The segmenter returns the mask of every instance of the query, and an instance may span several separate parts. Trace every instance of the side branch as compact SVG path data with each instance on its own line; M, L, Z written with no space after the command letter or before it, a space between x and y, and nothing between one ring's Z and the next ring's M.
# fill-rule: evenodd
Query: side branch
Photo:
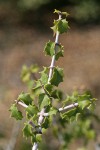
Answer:
M41 112L38 113L39 117L38 123L40 126L43 121L44 117L48 117L49 115L49 113L45 113L45 109L43 108ZM72 109L76 107L78 107L78 103L73 103L75 104L71 104L67 106L59 108L58 110L59 112L66 111L70 109ZM25 104L19 101L15 100L16 103L17 101L17 103L25 108L29 107Z
M78 103L73 103L75 104L71 104L67 106L60 108L59 107L59 112L63 112L62 111L74 108L78 106Z
M24 107L25 108L26 108L28 107L29 106L24 103L20 101L16 100L15 101L16 103Z

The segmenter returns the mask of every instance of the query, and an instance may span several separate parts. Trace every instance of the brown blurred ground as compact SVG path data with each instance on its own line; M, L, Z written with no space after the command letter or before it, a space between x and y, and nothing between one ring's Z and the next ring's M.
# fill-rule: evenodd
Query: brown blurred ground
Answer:
M0 139L0 145L6 145L9 140L11 133L13 123L13 119L10 118L9 108L14 99L16 99L18 94L24 89L25 91L25 86L21 83L20 78L20 74L23 64L31 65L29 64L36 63L41 66L50 65L50 61L49 57L45 57L43 53L44 46L46 42L50 39L52 40L52 31L48 30L40 31L35 28L15 27L13 28L0 28L0 132L3 133L4 139L2 136ZM95 97L100 98L100 27L98 26L83 28L74 27L72 26L68 33L61 36L59 41L64 45L65 51L64 58L60 58L62 59L56 64L64 68L65 79L63 84L61 84L61 88L66 92L70 93L74 89L91 89ZM99 105L100 103L98 100L96 110L100 115L99 111L100 107Z

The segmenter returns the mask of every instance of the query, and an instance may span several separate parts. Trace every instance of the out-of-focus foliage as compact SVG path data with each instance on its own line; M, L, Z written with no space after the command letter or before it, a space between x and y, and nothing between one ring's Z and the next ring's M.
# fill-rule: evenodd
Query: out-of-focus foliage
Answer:
M32 9L34 10L39 8L41 6L50 2L50 0L45 0L47 1L41 0L8 0L10 1L4 0L6 1L1 0L0 3L0 4L4 4L9 6L7 7L11 6L15 6L13 7L16 8L20 10L20 9L24 9L26 11Z
M76 20L83 22L85 22L89 21L89 22L97 20L100 16L100 1L94 0L80 0L82 1L77 0L75 8L75 16Z
M12 13L13 12L17 11L15 12L19 13L19 19L27 18L26 13L28 14L31 10L31 15L39 15L40 10L42 14L42 18L44 16L43 14L55 8L59 9L63 9L64 6L64 9L70 9L71 13L72 19L77 21L78 22L85 23L90 22L100 22L100 1L98 0L66 0L68 1L62 0L54 0L56 1L48 0L8 0L10 1L6 0L5 1L1 0L0 3L0 11L2 12L6 11L6 15L10 14L9 13L9 9ZM11 13L9 16L11 17ZM7 12L8 10L8 14ZM4 12L3 14L5 14ZM18 14L17 15L18 17Z
M29 9L33 9L31 8L36 9L38 9L40 6L45 4L49 2L51 0L45 0L47 1L43 0L19 0L18 5L20 8Z

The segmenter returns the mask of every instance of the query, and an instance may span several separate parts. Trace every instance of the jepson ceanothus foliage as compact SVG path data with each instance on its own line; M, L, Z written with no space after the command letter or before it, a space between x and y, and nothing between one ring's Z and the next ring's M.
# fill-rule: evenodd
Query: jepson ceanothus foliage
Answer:
M10 107L11 115L13 117L18 120L22 120L23 116L22 111L18 110L18 105L22 105L25 109L26 117L26 122L24 123L23 134L26 138L31 137L31 140L33 144L32 150L36 150L38 149L38 145L42 140L42 133L51 126L51 128L53 123L54 118L60 118L55 120L64 127L66 123L70 122L74 122L75 123L79 117L80 115L80 119L82 117L84 123L76 124L80 126L84 125L85 127L85 121L84 119L88 111L88 116L92 109L94 108L96 99L91 96L90 92L85 92L82 94L77 93L79 92L74 92L70 97L69 95L65 96L58 88L58 86L62 81L63 83L63 69L57 66L56 68L55 63L55 62L59 60L63 56L64 48L59 42L59 35L63 33L68 31L69 27L68 22L66 19L68 15L68 13L55 10L54 13L57 13L59 17L57 20L54 20L54 26L50 28L52 29L55 37L55 42L51 41L47 42L44 49L44 53L52 58L50 67L43 67L43 71L40 72L40 77L41 78L37 79L36 75L39 69L37 65L33 65L29 67L23 66L22 75L22 80L28 84L29 88L29 93L26 93L22 92L18 97L14 104ZM92 134L91 130L89 128L90 123L89 121L88 126L86 129L88 133ZM69 136L68 139L66 137L66 141L69 140ZM73 130L75 133L75 128L74 130ZM65 146L66 145L64 145L63 150Z

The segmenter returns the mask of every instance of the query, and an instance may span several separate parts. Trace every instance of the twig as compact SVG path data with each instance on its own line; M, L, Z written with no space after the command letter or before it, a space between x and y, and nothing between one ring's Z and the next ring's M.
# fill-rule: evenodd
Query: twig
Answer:
M34 142L34 144L32 148L32 150L37 150L38 148L38 143Z
M53 55L50 67L49 75L48 82L49 83L51 79L53 71L55 60L55 55ZM58 44L59 38L59 31L57 31L55 41L55 45ZM61 20L61 14L59 14L59 20ZM56 50L56 45L55 47L55 52Z
M73 103L75 104L71 104L67 106L59 108L58 111L61 112L65 110L67 110L78 106L78 103ZM42 120L44 117L48 117L49 115L49 113L45 113L45 109L43 108L41 112L38 113L39 117L40 115L41 117L39 121L39 126L42 122ZM25 108L29 107L28 106L22 102L15 100L16 103L17 101L17 103Z
M49 115L49 113L44 113L43 115L44 117L48 117ZM41 112L39 112L38 114L40 117L41 113Z
M40 125L40 127L43 121L44 117L45 108L43 108L40 113L40 115L38 121L38 125Z
M19 104L25 108L26 108L28 107L29 106L24 103L20 101L16 100L14 101Z
M78 103L73 103L75 104L71 104L67 106L60 108L59 107L59 112L63 112L62 111L70 109L78 106Z

